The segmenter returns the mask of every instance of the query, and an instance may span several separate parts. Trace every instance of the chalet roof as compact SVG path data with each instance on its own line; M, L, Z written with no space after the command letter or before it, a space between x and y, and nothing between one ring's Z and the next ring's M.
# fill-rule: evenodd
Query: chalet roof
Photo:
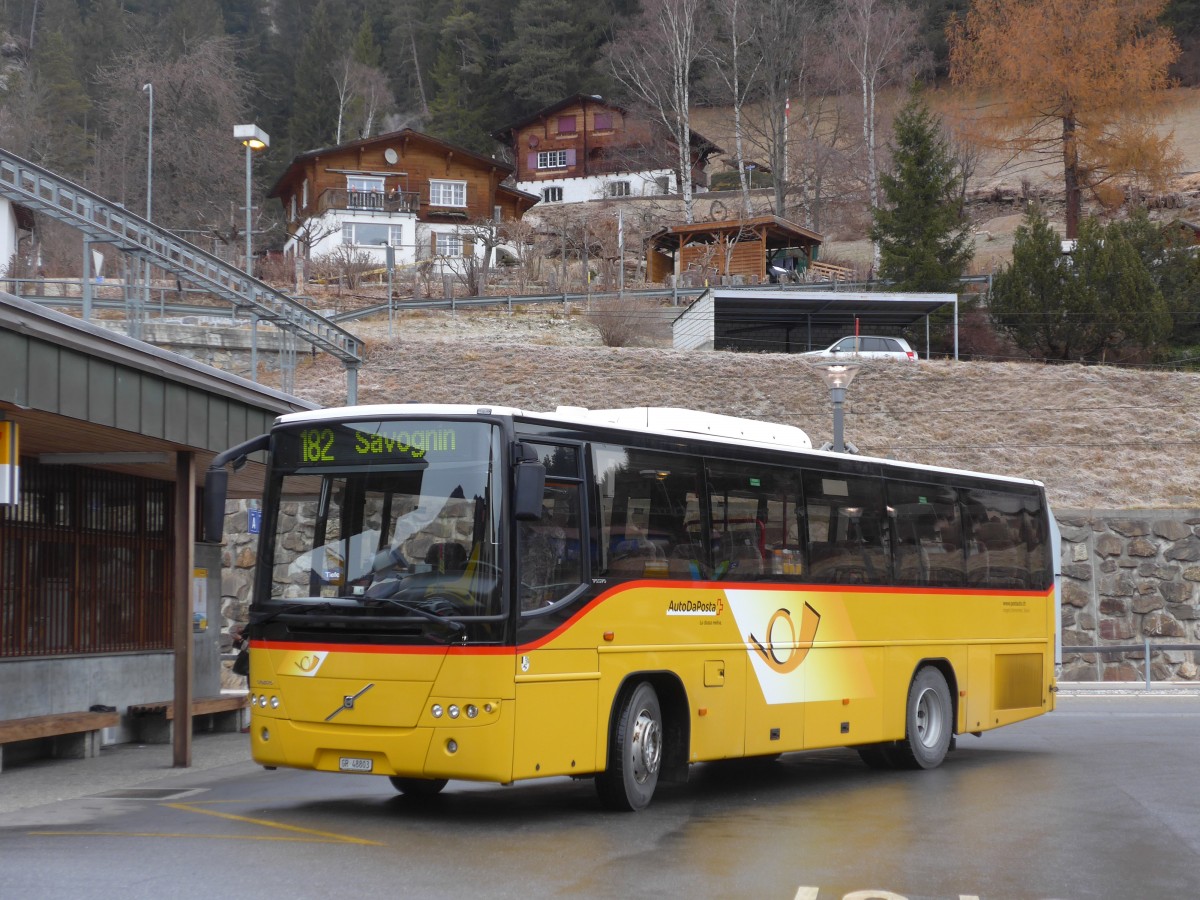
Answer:
M716 241L719 237L733 235L743 230L754 231L763 235L767 249L803 246L816 246L824 243L823 235L777 216L766 215L739 219L665 226L649 236L648 243L653 248L673 251L678 245L678 237L688 237L691 242L708 243Z
M312 159L356 150L360 148L399 143L418 143L440 152L453 153L456 157L476 161L481 168L497 168L510 175L516 170L512 165L496 158L481 155L460 146L448 143L409 128L326 147L307 151L296 156L269 191L267 197L276 198L281 196L284 188L293 178L302 162Z
M529 125L547 118L562 110L577 104L583 106L589 105L606 107L627 115L630 110L623 105L610 101L599 95L575 94L558 101L492 133L492 137L504 144L512 145L515 132ZM721 148L698 133L689 129L690 141L692 146L710 155L723 152Z

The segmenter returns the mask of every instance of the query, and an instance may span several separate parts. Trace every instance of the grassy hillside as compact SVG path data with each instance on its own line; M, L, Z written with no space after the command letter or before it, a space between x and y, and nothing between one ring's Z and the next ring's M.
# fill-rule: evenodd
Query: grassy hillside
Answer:
M880 363L861 373L848 391L845 436L865 454L1040 479L1059 508L1200 507L1200 374L1030 363L959 363L935 360L918 364ZM538 310L512 314L481 312L403 314L389 343L386 323L366 323L356 328L368 340L369 356L359 375L359 402L458 402L507 405L543 411L564 404L597 408L643 405L676 406L789 423L803 428L818 446L831 437L831 405L824 384L797 356L671 351L664 318L646 309L646 340L659 346L619 349L603 347L585 316ZM327 406L345 403L345 374L336 362L323 357L297 373L298 392Z

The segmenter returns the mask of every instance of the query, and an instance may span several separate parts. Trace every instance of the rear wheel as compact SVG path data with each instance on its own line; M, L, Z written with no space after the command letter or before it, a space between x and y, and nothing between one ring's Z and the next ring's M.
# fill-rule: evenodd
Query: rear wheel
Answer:
M918 671L910 686L906 714L906 737L889 752L898 767L913 769L929 769L940 765L948 752L953 734L953 708L948 685L942 673L934 666L926 666Z
M626 811L640 810L648 806L656 787L661 766L663 747L663 726L661 708L654 688L647 682L642 682L624 696L611 729L607 769L596 777L597 791L603 803L611 809Z
M428 798L438 795L448 783L447 779L424 779L395 776L390 776L389 780L395 789L404 795L416 798Z

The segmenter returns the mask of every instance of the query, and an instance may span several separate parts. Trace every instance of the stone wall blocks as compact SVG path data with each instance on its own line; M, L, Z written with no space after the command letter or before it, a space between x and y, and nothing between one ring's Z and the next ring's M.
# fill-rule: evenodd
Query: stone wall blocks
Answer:
M1188 604L1176 604L1172 603L1167 605L1166 609L1172 616L1178 620L1185 621L1200 621L1200 608L1194 605Z
M1154 542L1145 538L1140 537L1132 540L1128 545L1127 552L1130 556L1144 558L1155 558L1158 554L1158 549Z
M1076 543L1085 542L1091 534L1091 529L1085 523L1077 526L1071 525L1067 525L1060 521L1059 525L1060 529L1060 535L1063 540L1072 543Z
M1065 577L1081 581L1090 581L1092 577L1092 568L1090 565L1076 564L1063 565L1062 575ZM1199 576L1197 580L1200 580Z
M1162 519L1154 522L1152 526L1153 534L1169 542L1176 542L1184 539L1192 535L1192 530L1186 523L1173 519Z
M1166 550L1164 555L1166 559L1191 562L1200 561L1200 538L1194 535L1176 543Z
M1148 521L1140 519L1108 519L1104 522L1110 530L1126 537L1135 537L1148 535L1151 531Z
M1099 635L1102 640L1118 642L1129 641L1135 636L1136 632L1132 622L1127 619L1110 618L1100 622Z
M1139 597L1133 601L1131 607L1133 612L1139 614L1143 614L1164 608L1165 603L1161 596L1153 595L1148 595Z
M1123 542L1118 536L1108 533L1097 535L1094 546L1094 553L1101 558L1119 556L1123 552L1124 546Z
M1200 566L1192 566L1184 569L1181 574L1183 579L1192 582L1200 582Z
M1182 638L1186 636L1186 631L1183 625L1167 612L1154 612L1144 616L1142 627L1142 635L1150 637L1175 637Z
M1126 599L1111 597L1105 597L1100 599L1099 610L1102 615L1111 617L1124 616L1130 612L1130 603Z
M1080 608L1088 606L1091 600L1091 593L1087 588L1075 582L1069 581L1065 581L1062 586L1061 596L1061 600L1064 605Z
M1180 568L1173 566L1165 566L1152 563L1143 563L1137 568L1137 573L1140 577L1147 578L1153 578L1165 581L1173 581L1177 579L1180 574Z
M1193 596L1193 589L1192 585L1181 582L1164 582L1157 585L1157 589L1160 594L1167 602L1171 603L1180 604L1189 602Z
M1091 559L1091 552L1087 544L1082 543L1071 546L1070 559L1076 562L1086 562L1090 563Z
M1135 595L1135 580L1124 572L1115 576L1106 576L1100 579L1099 586L1100 595L1108 597L1129 597Z
M1080 629L1090 632L1094 632L1097 626L1095 616L1091 613L1079 611L1076 618L1077 624Z

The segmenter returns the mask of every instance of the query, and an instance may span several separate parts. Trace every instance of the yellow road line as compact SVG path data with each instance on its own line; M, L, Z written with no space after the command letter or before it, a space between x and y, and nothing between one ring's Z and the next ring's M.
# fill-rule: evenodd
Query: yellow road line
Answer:
M241 816L209 809L203 809L194 804L180 803L169 803L164 805L170 808L182 810L250 824L308 835L328 841L376 846L384 846L379 842L285 824L263 819Z
M317 843L344 843L372 846L385 846L381 843L356 837L295 826L269 820L243 816L201 808L195 804L183 803L167 803L162 805L170 808L278 830L297 833L299 837L145 832L53 831L36 831L27 833L33 836L104 836L224 839Z

